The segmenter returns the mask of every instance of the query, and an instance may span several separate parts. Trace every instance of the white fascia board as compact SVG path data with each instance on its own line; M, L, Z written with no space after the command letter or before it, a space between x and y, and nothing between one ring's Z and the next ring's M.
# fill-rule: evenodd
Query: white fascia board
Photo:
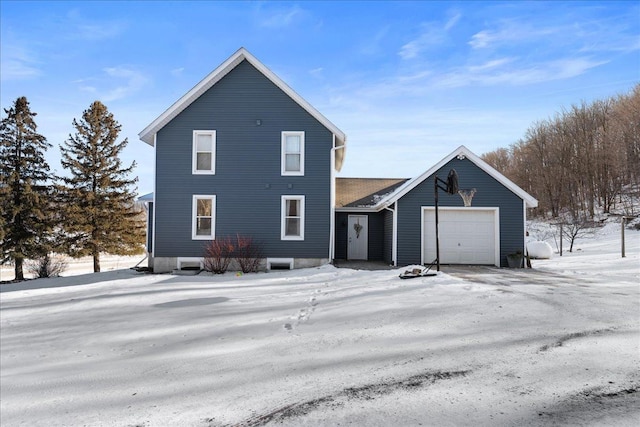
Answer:
M241 48L208 75L138 134L140 139L150 145L154 146L154 136L157 132L221 79L245 59L321 123L336 136L336 146L346 145L346 135L284 82L256 58L244 48ZM340 171L341 164L337 164L336 168Z
M392 204L405 195L422 182L441 168L456 156L463 155L484 171L502 184L525 201L526 205L531 208L537 207L538 201L514 183L473 153L463 145L442 159L442 160L419 176L409 181L395 191L386 198L382 200L375 206L376 210Z

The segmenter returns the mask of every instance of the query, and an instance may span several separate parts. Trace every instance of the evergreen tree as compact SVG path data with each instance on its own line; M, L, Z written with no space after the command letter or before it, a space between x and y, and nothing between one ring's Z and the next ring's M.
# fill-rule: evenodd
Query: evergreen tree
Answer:
M63 184L59 189L64 208L65 248L68 254L75 257L92 255L93 259L94 272L100 272L100 252L127 256L141 252L145 236L144 220L135 208L135 197L133 185L137 182L137 177L131 178L129 176L135 167L135 161L128 167L123 167L119 156L128 143L127 139L117 142L121 126L102 102L96 101L83 113L81 120L72 120L76 131L61 147L62 157L61 164L68 171L69 176L61 177Z
M12 108L4 110L7 115L0 123L0 214L1 263L13 260L15 267L15 280L24 280L23 267L24 259L42 256L48 252L47 237L51 230L51 206L50 189L47 185L50 178L49 167L44 157L44 152L51 146L43 135L38 134L34 118L37 114L31 111L26 97L18 97Z

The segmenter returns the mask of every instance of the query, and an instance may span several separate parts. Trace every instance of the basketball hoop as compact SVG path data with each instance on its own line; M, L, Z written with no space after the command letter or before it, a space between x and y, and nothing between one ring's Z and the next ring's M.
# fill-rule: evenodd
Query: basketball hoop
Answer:
M476 188L471 188L473 189L459 189L458 192L462 199L465 207L470 207L472 202L473 197L476 192Z

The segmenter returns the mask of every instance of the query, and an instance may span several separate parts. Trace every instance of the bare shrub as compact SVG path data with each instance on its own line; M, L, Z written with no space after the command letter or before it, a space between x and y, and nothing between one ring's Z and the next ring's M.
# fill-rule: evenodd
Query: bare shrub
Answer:
M570 219L563 221L562 226L562 234L561 238L566 238L570 243L569 252L573 252L574 244L577 238L594 236L597 228L602 226L601 225L584 217L571 216Z
M234 251L234 243L230 237L224 237L213 240L205 245L205 255L203 259L203 266L205 270L217 274L222 274L226 272L232 259Z
M237 235L237 241L235 255L235 259L243 273L256 272L259 270L263 252L262 247L258 242L254 241L252 237Z
M36 278L44 278L59 277L66 269L68 264L64 258L60 256L54 256L47 254L42 257L28 262L27 267L27 271L32 274Z

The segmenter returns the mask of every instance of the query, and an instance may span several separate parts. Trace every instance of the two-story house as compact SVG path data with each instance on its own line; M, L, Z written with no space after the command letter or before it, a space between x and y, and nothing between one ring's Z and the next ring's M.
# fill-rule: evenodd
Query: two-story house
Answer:
M342 167L346 138L345 134L245 49L241 48L139 133L140 139L155 148L155 189L149 203L149 263L155 272L169 271L202 259L205 244L219 237L249 236L261 245L267 266L278 264L294 268L322 265L334 257L335 173Z
M144 197L149 213L147 247L151 266L155 272L164 272L202 261L207 244L221 237L249 236L261 245L266 269L277 267L295 268L321 265L337 259L376 260L399 266L432 262L436 256L436 242L439 236L441 262L451 264L475 264L507 266L509 254L525 251L526 210L538 205L536 200L465 147L459 147L415 179L336 179L335 174L343 165L346 135L246 50L241 48L156 119L140 133L140 138L155 148L155 192ZM458 172L462 193L440 197L439 232L435 232L435 177L445 177L452 169Z

